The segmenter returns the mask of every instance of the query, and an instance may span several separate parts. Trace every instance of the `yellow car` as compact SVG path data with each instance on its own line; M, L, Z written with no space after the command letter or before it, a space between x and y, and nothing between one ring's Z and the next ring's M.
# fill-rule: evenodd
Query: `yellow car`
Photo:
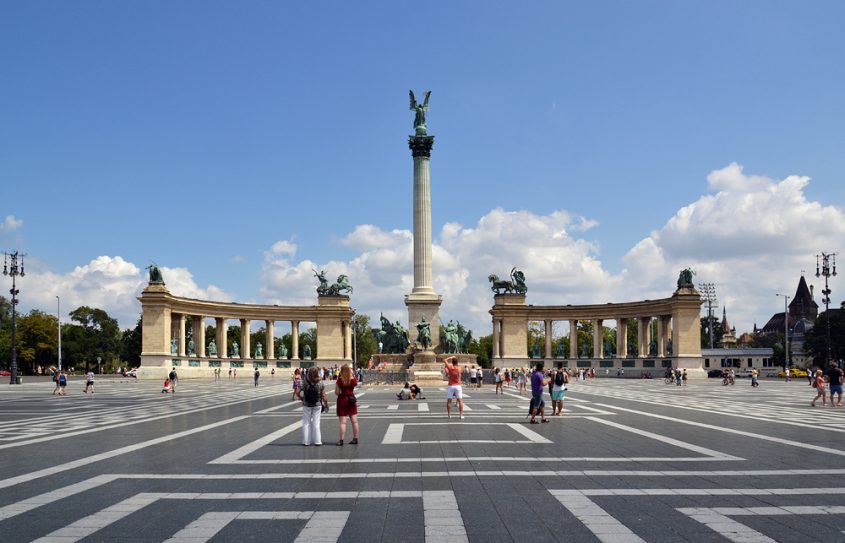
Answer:
M805 378L808 376L808 372L806 370L798 368L790 368L790 378ZM781 378L785 378L785 373L782 369L781 371L777 373L777 377Z

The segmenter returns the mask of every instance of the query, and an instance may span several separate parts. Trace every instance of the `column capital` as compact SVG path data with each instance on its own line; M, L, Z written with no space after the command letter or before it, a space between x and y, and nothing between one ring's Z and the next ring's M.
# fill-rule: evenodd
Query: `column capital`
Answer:
M412 157L421 157L430 158L431 150L433 146L434 136L422 136L418 135L416 136L409 136L408 144L412 152Z

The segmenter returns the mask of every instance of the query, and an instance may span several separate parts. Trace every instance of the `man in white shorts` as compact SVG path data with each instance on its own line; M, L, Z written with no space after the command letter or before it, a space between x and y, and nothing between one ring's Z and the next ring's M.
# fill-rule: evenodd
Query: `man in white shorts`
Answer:
M452 356L447 358L445 361L446 364L444 370L448 378L447 397L447 416L451 419L451 403L453 398L457 400L461 419L464 419L463 411L464 407L462 395L461 376L461 370L458 364L457 357Z

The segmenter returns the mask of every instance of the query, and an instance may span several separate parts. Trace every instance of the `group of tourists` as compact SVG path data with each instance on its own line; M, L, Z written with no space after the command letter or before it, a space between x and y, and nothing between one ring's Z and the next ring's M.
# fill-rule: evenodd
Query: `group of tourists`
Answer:
M320 369L313 367L303 373L298 368L295 372L294 383L294 396L302 402L302 446L322 446L322 438L320 426L321 414L329 410L325 381L331 380L321 376ZM344 364L339 370L335 383L334 394L337 398L336 407L336 413L339 420L339 439L335 445L343 446L347 428L347 418L351 422L353 439L349 441L349 445L357 445L359 437L359 427L357 415L357 399L354 392L358 382L352 369L348 364Z
M843 384L845 386L845 373L841 368L832 365L825 374L820 368L815 371L811 386L816 389L817 395L812 401L810 405L816 407L816 401L821 397L823 406L827 405L827 400L828 392L825 388L826 384L829 390L830 403L831 407L842 407Z

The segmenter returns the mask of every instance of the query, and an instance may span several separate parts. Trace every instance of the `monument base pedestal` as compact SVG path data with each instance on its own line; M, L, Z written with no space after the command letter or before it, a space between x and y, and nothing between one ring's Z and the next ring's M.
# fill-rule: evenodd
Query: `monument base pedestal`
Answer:
M408 329L411 342L414 343L417 338L418 331L417 326L424 317L430 328L432 344L429 350L434 351L439 348L439 329L441 323L439 317L439 309L442 302L442 297L436 295L430 296L416 295L413 293L405 297L405 303L408 309L409 319L409 324Z

